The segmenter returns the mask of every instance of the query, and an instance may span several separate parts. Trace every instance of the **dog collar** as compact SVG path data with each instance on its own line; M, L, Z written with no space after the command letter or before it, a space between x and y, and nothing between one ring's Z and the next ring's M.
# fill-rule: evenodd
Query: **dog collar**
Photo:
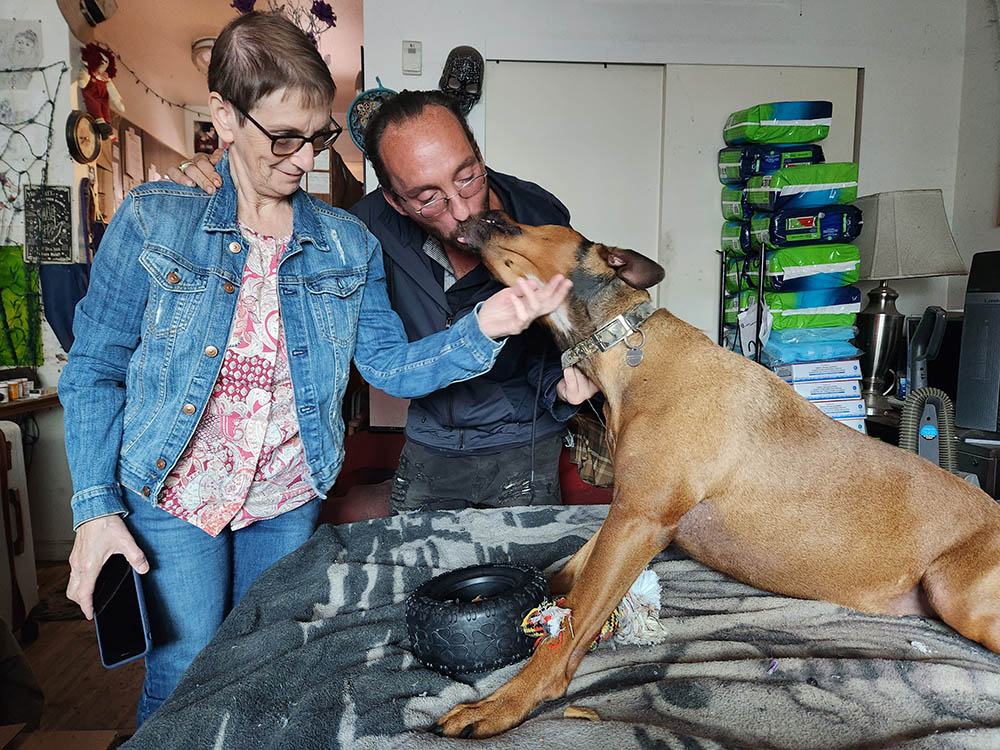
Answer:
M623 314L619 315L596 330L593 334L562 353L561 364L563 368L574 365L598 352L604 352L624 340L629 350L626 356L626 362L631 366L636 366L642 361L642 348L645 342L645 336L640 326L657 310L651 301L645 301ZM638 333L643 337L636 346L630 345L627 340L633 333Z

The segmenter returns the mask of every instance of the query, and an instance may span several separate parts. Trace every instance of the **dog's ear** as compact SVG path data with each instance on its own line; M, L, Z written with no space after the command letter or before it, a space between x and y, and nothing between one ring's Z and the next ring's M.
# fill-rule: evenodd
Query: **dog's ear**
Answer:
M663 280L665 274L664 269L654 261L639 253L627 249L611 247L602 247L599 252L605 261L615 272L620 279L630 286L637 289L648 289Z

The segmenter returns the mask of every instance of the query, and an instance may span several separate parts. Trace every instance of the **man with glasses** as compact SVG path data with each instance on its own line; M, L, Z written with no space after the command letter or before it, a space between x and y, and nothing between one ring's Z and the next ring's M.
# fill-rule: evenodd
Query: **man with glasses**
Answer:
M539 186L489 169L455 99L439 91L403 91L382 105L367 126L365 149L381 185L351 209L381 242L390 301L412 341L444 329L502 287L467 248L457 226L464 218L499 208L520 223L569 225L569 212L559 200ZM389 509L392 514L410 510L561 503L558 467L565 422L597 389L578 369L560 369L560 354L542 328L534 326L521 335L509 338L490 372L409 402L405 443L391 490ZM170 170L170 178L211 191L215 172L199 154L194 161L181 164L183 174Z
M491 209L502 209L522 224L569 224L569 213L560 201L539 186L486 168L474 137L455 99L438 91L403 91L382 105L366 128L365 149L381 185L351 209L381 242L390 298L412 341L445 328L502 287L465 245L458 222ZM596 389L575 367L564 374L560 367L560 354L539 327L509 339L491 372L410 402L405 443L392 487L389 511L561 503L558 467L565 422Z

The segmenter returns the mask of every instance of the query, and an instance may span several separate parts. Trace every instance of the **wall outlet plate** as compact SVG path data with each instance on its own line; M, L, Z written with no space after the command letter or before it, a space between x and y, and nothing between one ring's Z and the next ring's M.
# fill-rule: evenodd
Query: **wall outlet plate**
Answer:
M422 71L422 43L419 41L412 41L404 40L402 43L402 73L406 75L420 75Z

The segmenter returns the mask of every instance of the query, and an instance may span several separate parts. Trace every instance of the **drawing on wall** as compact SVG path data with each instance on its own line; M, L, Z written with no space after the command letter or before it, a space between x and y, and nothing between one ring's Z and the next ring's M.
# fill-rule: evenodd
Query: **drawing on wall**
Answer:
M26 186L25 191L25 258L30 262L45 262L68 263L72 262L71 190L69 186Z
M194 123L194 152L210 154L218 147L218 135L215 129L214 124L210 121L198 121L197 119Z
M40 65L42 57L42 24L41 20L27 21L18 21L4 18L0 24L0 69L9 69L36 68ZM0 89L28 89L34 72L28 71L0 73Z

